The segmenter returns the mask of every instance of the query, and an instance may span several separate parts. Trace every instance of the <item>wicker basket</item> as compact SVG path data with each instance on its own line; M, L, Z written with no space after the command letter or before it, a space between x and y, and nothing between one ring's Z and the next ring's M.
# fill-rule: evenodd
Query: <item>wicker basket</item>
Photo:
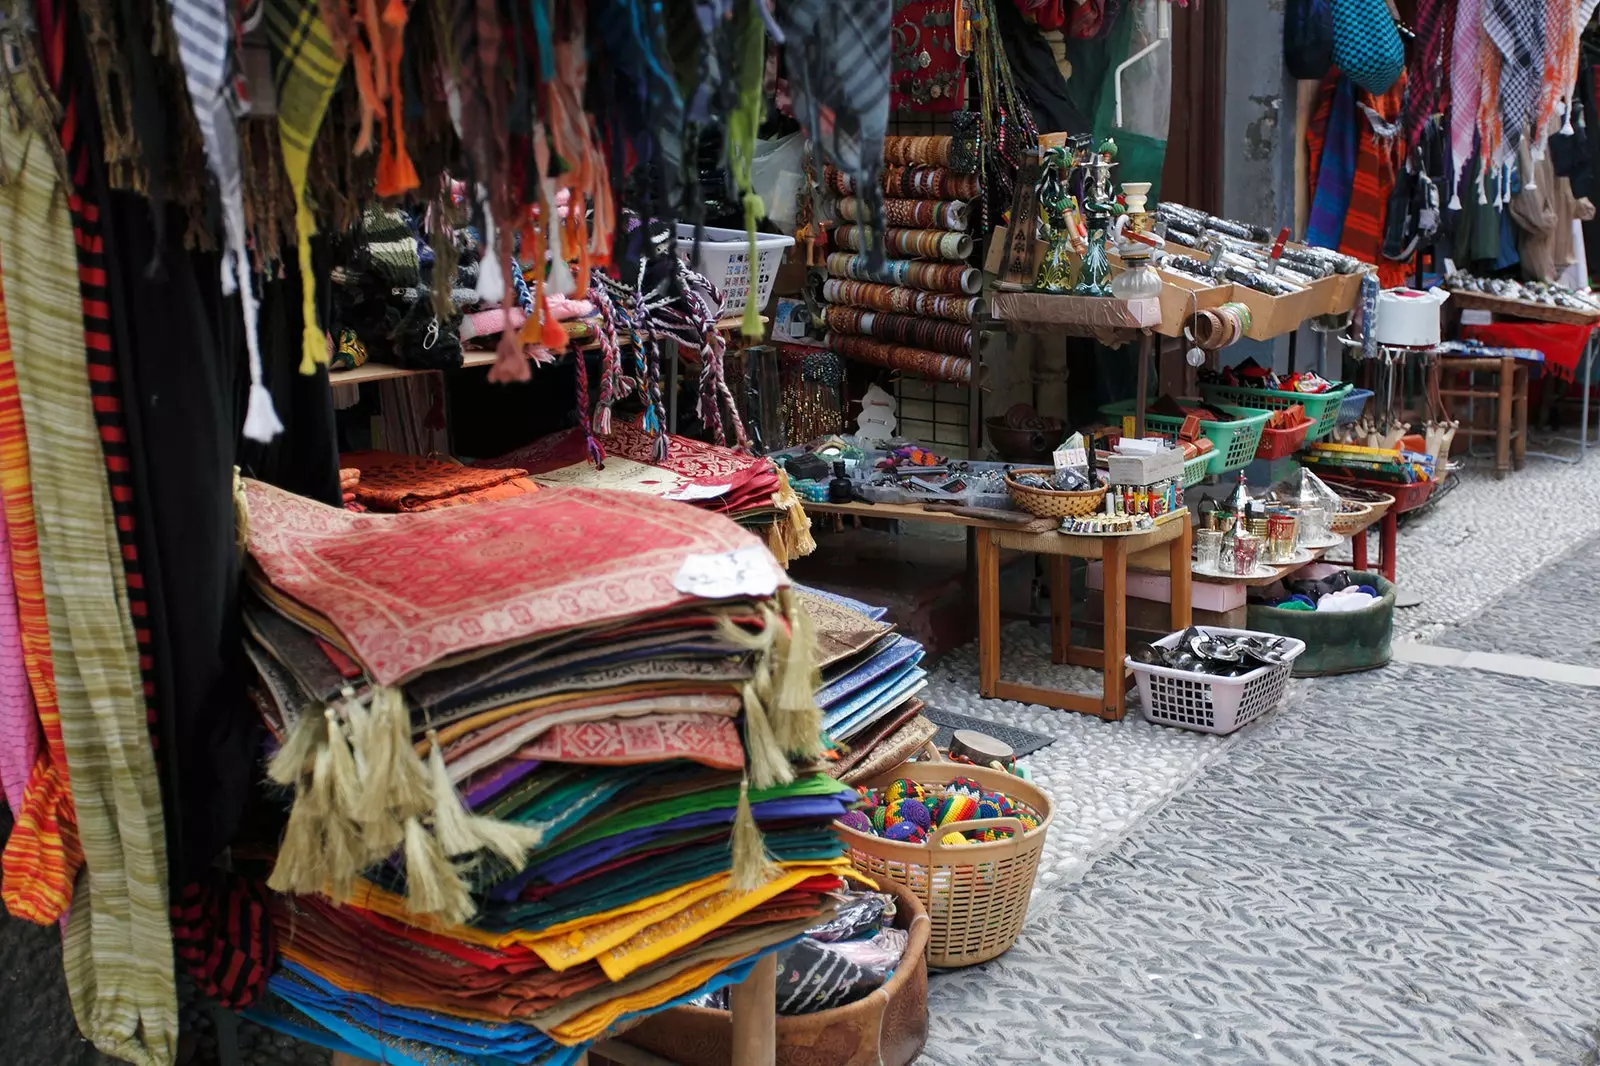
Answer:
M1054 474L1053 467L1020 467L1006 473L1005 482L1012 500L1018 508L1039 517L1061 518L1089 516L1101 509L1106 491L1105 486L1083 491L1064 491L1039 489L1022 484L1014 479L1014 474L1031 473Z
M1371 523L1372 506L1362 502L1341 498L1340 510L1331 523L1331 530L1334 534L1344 537L1350 536Z
M1370 509L1370 524L1376 524L1396 502L1394 496L1376 490L1333 481L1329 481L1327 486L1346 501L1366 504Z
M949 968L973 965L1000 956L1016 942L1025 919L1043 846L1054 813L1048 796L1028 782L998 770L941 761L907 763L869 783L870 787L884 787L899 777L940 787L957 777L975 778L985 790L999 791L1016 798L1040 814L1040 826L1024 834L1022 823L1014 818L987 819L949 824L939 833L996 828L1011 830L1011 838L999 841L946 846L933 837L920 844L893 841L836 825L854 867L875 880L896 882L910 889L926 907L930 920L928 965Z
M927 964L924 958L929 924L919 899L901 886L891 882L879 886L900 903L895 925L911 934L903 960L882 988L863 999L841 1007L805 1015L777 1017L777 1066L810 1066L822 1062L834 1066L908 1066L920 1057L927 1037ZM733 1066L731 1013L693 1006L679 1006L649 1017L619 1038L624 1042L659 1055L681 1066Z

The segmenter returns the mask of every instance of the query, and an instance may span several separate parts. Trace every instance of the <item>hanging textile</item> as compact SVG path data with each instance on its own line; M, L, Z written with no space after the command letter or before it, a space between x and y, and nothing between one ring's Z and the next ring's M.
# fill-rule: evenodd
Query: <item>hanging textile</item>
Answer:
M194 114L204 141L209 167L218 183L225 242L222 270L222 292L226 295L238 294L243 314L251 383L243 434L253 440L268 442L284 429L273 407L271 395L264 384L258 338L258 306L247 248L238 140L231 89L227 81L229 62L228 47L233 38L233 24L225 0L173 0L173 22Z
M40 727L26 669L12 566L10 537L4 514L0 509L0 780L8 808L14 812L22 810L24 791L40 752ZM4 333L4 323L0 320L0 334Z
M1407 87L1402 124L1401 159L1406 158L1420 140L1423 128L1429 118L1440 110L1446 89L1450 84L1451 41L1456 8L1449 0L1418 0L1414 26L1416 39L1408 66Z
M292 186L296 211L297 246L302 290L302 344L301 373L309 375L328 360L326 339L318 324L310 242L316 231L315 219L306 192L311 149L344 64L343 54L336 50L330 31L320 14L316 0L263 0L267 30L272 49L277 98L279 136L285 170Z
M1336 70L1331 70L1324 79L1312 121L1308 127L1309 182L1313 195L1306 236L1307 243L1320 247L1338 248L1342 238L1357 165L1359 126L1363 122L1356 109L1356 90L1353 83Z
M1498 102L1501 124L1508 143L1513 146L1529 135L1537 138L1539 131L1533 126L1544 72L1545 38L1545 5L1538 0L1485 0L1483 31L1502 56Z
M1386 208L1396 181L1398 128L1397 124L1405 82L1403 78L1384 95L1376 96L1362 92L1357 95L1358 116L1356 120L1358 148L1349 204L1340 238L1339 252L1378 265L1380 281L1385 289L1405 284L1410 265L1385 259L1381 254Z
M1459 0L1456 9L1450 55L1450 115L1449 124L1450 152L1453 170L1449 208L1458 211L1461 207L1459 191L1468 161L1472 155L1483 82L1477 60L1480 49L1482 9L1484 0Z
M55 172L41 165L49 156L26 136L0 123L0 145L7 159L30 161L0 193L0 249L28 248L27 269L4 274L17 378L27 420L57 699L87 875L79 880L65 940L67 983L81 1030L105 1053L141 1066L169 1066L176 1054L177 1008L167 907L165 833L120 550L83 354L85 341L71 226Z

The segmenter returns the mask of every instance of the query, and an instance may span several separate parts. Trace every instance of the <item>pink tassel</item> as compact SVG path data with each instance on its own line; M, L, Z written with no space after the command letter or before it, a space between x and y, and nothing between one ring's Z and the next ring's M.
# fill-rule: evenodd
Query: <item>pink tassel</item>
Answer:
M519 340L513 331L502 332L497 348L497 356L487 375L488 382L499 384L520 383L531 380L531 371Z

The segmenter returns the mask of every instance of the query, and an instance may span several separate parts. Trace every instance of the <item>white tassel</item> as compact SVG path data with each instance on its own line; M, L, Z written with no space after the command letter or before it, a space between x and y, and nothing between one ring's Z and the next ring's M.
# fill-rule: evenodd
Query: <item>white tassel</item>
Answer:
M1572 136L1575 132L1572 122L1572 108L1569 99L1563 98L1562 104L1563 108L1563 124L1560 130L1561 135Z
M542 842L542 833L536 829L469 814L451 782L436 733L430 731L431 750L428 759L433 800L433 817L434 833L447 856L462 856L485 850L493 850L519 871L525 867L528 853Z
M269 443L285 428L276 413L270 392L262 383L256 382L250 386L248 406L243 432L248 439L262 443Z
M484 214L484 240L481 254L476 292L479 303L490 306L499 306L504 299L506 283L496 250L496 233L494 220L485 194L479 186L480 200Z
M550 269L547 279L546 286L549 291L565 296L576 292L576 284L563 254L561 226L554 195L549 194L543 207L548 214L548 251L550 259Z

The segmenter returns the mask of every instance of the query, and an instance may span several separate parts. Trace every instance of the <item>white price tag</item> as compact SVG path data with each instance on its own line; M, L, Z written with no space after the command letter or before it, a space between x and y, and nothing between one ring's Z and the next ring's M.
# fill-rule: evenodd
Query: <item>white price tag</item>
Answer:
M686 594L711 599L723 599L741 596L768 596L773 594L779 585L780 573L768 550L759 544L725 553L689 555L682 563L674 579L674 588Z
M665 499L676 501L691 501L717 498L727 494L731 489L731 485L690 485L677 493L666 495Z

